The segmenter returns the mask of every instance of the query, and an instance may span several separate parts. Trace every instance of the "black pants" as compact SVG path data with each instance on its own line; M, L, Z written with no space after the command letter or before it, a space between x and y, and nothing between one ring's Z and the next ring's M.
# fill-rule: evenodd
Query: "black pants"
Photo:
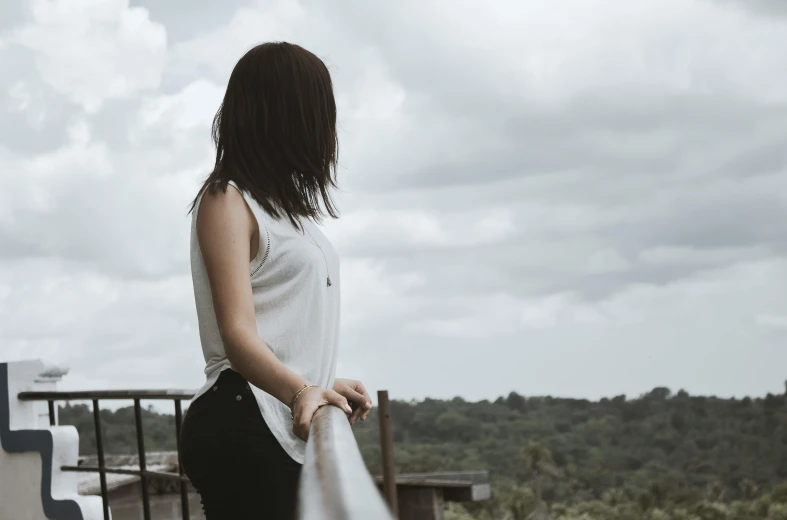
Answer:
M284 450L266 425L250 387L239 373L224 369L215 385L191 404L184 418L180 442L180 460L185 472L200 495L206 520L290 520L295 518L296 497L301 465L293 460Z

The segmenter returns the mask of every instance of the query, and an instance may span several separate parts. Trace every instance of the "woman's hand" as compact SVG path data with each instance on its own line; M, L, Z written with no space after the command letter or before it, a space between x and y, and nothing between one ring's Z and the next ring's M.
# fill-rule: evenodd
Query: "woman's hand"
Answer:
M351 403L353 410L349 419L351 426L358 419L365 420L369 413L372 407L371 398L362 383L356 380L336 378L333 387L334 391L347 399Z
M329 390L318 387L311 387L304 390L295 402L292 412L293 414L293 433L304 441L308 439L310 428L314 414L318 408L327 405L334 405L338 407L348 414L352 414L352 410L346 398L333 390Z

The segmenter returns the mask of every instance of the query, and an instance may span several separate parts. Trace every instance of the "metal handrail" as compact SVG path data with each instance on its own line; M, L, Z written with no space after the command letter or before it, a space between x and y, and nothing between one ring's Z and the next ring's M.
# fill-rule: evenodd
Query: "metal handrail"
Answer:
M299 485L298 518L302 520L394 520L392 515L375 484L364 463L345 413L336 406L324 406L315 413L312 423Z
M105 390L83 391L33 391L21 392L17 395L20 401L58 401L81 400L131 400L135 399L154 400L191 400L196 392L185 390L147 389L149 390Z
M183 473L182 467L178 463L178 473L156 472L147 469L142 420L141 400L173 400L175 406L176 440L179 453L180 434L183 416L182 411L182 401L192 399L196 392L183 390L100 390L96 391L52 391L20 392L17 398L22 401L48 401L50 426L56 426L54 401L91 400L93 405L94 424L98 463L97 467L62 466L61 471L94 472L99 474L104 520L110 520L106 474L120 474L135 475L140 477L144 520L151 520L150 500L147 482L150 477L177 479L179 483L181 503L182 520L190 520L188 501L188 486L189 480ZM99 400L134 400L134 405L139 467L138 471L125 468L106 467L104 457L103 438L99 405Z

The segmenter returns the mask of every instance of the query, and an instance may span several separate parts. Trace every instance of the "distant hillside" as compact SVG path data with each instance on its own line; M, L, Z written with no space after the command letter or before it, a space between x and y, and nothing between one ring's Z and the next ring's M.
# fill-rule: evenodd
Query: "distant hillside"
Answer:
M391 402L398 471L407 472L472 469L489 469L497 486L503 489L529 482L533 476L532 465L524 451L530 442L547 451L550 469L542 473L543 498L548 502L574 503L602 497L605 490L615 489L632 498L647 490L657 499L660 492L689 502L705 496L709 489L726 501L744 498L750 485L765 490L787 481L787 400L784 395L768 395L763 398L726 399L692 396L682 391L673 395L667 388L657 388L640 398L628 400L621 396L596 402L546 397L525 397L512 393L493 402L467 402L458 397L448 401L428 399L420 402ZM103 411L107 450L118 453L136 451L132 408L115 412ZM173 416L144 411L146 446L150 451L175 449ZM370 471L379 472L380 460L377 418L373 412L367 421L355 424L354 431ZM92 415L86 406L68 406L60 410L61 424L74 424L81 430L81 453L94 453Z
M627 400L622 396L597 402L546 397L525 398L515 393L495 401L467 402L458 397L450 401L428 400L416 403L394 402L392 408L398 467L404 471L489 468L498 478L520 481L530 478L522 457L522 449L529 441L536 441L549 449L560 475L545 482L545 498L566 499L578 488L597 494L606 488L662 482L675 488L702 489L710 482L720 479L728 489L729 496L740 495L739 482L747 477L763 487L787 480L787 402L784 395L769 395L762 399L725 399L691 396L682 391L674 395L666 388L658 388L638 399ZM356 426L355 431L370 467L375 471L379 466L376 420L371 420Z

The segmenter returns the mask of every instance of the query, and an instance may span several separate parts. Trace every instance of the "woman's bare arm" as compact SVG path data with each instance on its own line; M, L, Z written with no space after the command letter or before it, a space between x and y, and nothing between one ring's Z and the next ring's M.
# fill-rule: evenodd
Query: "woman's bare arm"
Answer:
M309 382L282 364L258 335L249 272L252 236L258 232L256 219L239 191L233 188L224 193L205 193L198 209L197 234L207 272L220 333L227 356L232 365L247 381L291 407L293 397ZM328 404L338 406L348 414L353 413L346 397L331 389L312 388L300 395L293 408L293 432L302 439L307 440L314 412L320 407Z
M256 219L238 190L228 187L227 192L205 193L199 207L197 223L197 234L208 276L219 329L227 356L234 369L255 386L272 395L289 406L296 392L310 382L290 370L280 362L259 336L257 332L249 270L251 239L257 230Z

